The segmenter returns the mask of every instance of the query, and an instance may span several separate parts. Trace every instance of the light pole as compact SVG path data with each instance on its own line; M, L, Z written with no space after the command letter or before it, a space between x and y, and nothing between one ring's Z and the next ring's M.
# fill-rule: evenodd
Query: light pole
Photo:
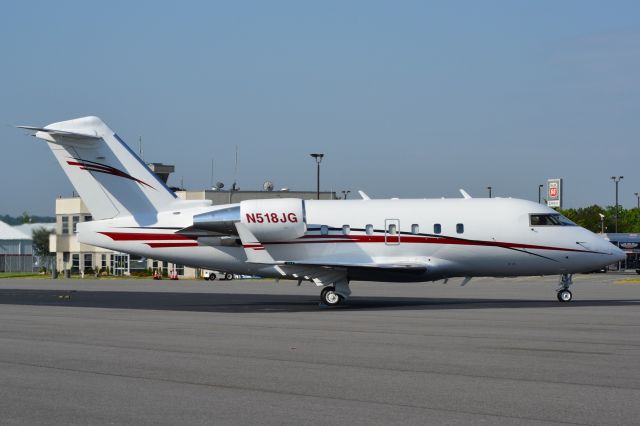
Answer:
M617 234L618 230L618 225L619 209L618 204L619 206L618 197L618 190L619 182L625 177L621 176L612 176L611 178L615 183L615 225L614 229Z
M492 198L492 188L491 186L487 186L487 187L489 198Z
M348 195L351 191L349 190L342 190L343 198L345 200L347 199Z
M637 208L640 209L640 193L636 192L633 194L636 196L637 200Z
M317 166L317 199L320 200L320 164L323 158L324 154L320 153L313 153L309 155L314 158L316 162Z
M604 215L601 213L599 213L600 218L601 222L601 234L604 235L604 223L605 215Z
M539 184L538 187L538 203L541 204L541 190L544 186L543 184Z

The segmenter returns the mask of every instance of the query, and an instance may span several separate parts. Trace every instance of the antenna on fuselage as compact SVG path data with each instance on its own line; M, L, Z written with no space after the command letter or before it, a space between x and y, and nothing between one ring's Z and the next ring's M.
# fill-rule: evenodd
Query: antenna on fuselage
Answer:
M459 189L459 190L462 195L464 199L471 199L472 197L463 189Z
M360 195L363 200L370 200L370 198L364 191L360 190L358 190L358 194Z

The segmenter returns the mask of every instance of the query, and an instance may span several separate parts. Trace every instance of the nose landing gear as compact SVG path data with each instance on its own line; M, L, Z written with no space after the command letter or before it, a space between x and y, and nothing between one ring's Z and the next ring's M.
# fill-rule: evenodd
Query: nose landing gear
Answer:
M559 302L566 303L572 301L572 294L569 288L573 283L572 280L572 274L564 274L561 275L559 284L560 286L557 292L557 298Z

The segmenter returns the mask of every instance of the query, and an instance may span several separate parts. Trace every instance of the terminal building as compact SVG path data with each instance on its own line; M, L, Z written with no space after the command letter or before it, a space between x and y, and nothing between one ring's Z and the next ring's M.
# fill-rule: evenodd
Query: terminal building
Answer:
M623 270L640 270L640 234L634 233L607 233L606 238L613 244L617 246L626 253L627 259L618 265L618 269Z
M56 198L55 207L55 233L50 236L50 251L55 254L55 264L58 271L70 270L72 274L94 274L96 271L111 275L133 275L153 270L168 275L174 272L180 277L189 278L198 278L201 274L200 270L183 265L149 259L79 243L76 232L79 223L93 220L91 214L80 197ZM261 191L224 190L220 189L194 191L184 190L175 190L177 197L187 200L211 200L213 206L239 202L245 200L271 198L290 198L317 199L317 191L306 191L272 190L272 186L265 185L265 190ZM148 166L166 183L169 176L174 170L173 166L157 163L153 163ZM320 199L337 199L335 192L320 192Z

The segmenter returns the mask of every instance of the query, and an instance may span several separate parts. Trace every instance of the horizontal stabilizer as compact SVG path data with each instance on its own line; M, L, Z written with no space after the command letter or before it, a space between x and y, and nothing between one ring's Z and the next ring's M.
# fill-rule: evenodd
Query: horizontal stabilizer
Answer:
M81 133L77 132L73 132L48 128L35 127L31 126L15 126L18 128L30 130L38 132L46 133L52 135L57 135L62 136L67 138L80 139L101 139L101 137L96 134Z

